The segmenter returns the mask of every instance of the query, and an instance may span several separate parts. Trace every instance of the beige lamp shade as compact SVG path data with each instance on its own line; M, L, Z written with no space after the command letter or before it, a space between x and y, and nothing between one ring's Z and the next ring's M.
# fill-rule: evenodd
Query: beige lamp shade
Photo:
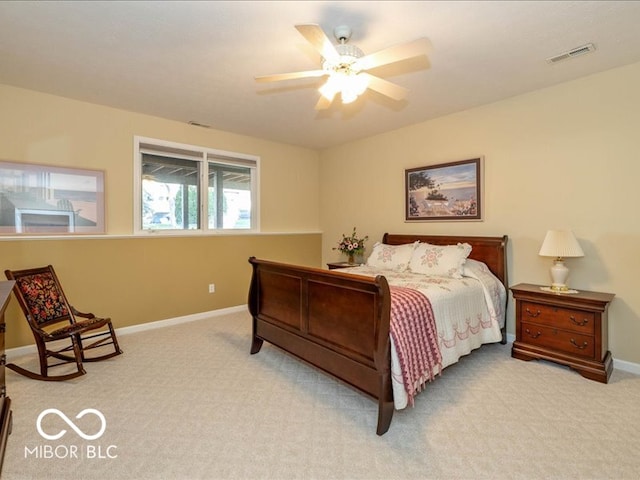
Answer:
M571 230L549 230L546 235L538 255L560 258L571 257L581 257L585 255L580 245Z
M564 291L568 290L566 283L569 274L569 270L564 264L563 258L568 257L581 257L585 254L571 230L549 230L546 235L539 252L539 256L544 256L555 257L554 265L551 268L551 272L552 282L551 289L558 291Z

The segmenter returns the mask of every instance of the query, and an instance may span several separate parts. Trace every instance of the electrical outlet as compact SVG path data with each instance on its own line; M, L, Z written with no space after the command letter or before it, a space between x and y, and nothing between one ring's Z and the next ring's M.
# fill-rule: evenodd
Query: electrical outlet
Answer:
M209 293L215 293L215 284L211 283L213 284L209 284L208 289Z

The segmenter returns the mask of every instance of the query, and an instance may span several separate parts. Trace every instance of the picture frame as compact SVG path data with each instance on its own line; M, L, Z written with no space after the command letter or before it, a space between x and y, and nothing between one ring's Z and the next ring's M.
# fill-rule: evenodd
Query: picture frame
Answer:
M35 164L0 161L0 235L77 234L105 234L105 200L104 171L80 169Z
M477 221L482 221L482 157L465 160L420 167L405 170L405 221L462 221L466 220Z

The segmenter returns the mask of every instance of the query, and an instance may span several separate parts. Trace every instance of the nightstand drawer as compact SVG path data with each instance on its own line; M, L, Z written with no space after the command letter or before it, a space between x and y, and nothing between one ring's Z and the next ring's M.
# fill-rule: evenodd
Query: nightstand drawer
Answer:
M574 332L561 330L557 328L549 327L537 324L522 322L521 327L521 333L522 341L532 345L536 345L546 347L565 352L570 354L589 358L593 358L595 354L595 340L593 336L585 335Z
M522 322L528 321L551 326L562 329L570 330L588 335L593 335L595 331L594 327L595 317L594 313L585 311L559 307L526 301L522 301L521 306Z

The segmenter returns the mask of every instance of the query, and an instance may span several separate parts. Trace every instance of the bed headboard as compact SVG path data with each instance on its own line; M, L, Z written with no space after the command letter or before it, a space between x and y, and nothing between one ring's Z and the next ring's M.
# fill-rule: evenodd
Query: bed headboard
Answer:
M418 241L438 245L454 245L458 243L468 243L472 248L469 258L484 262L496 277L508 288L507 279L507 269L506 248L508 240L507 234L500 237L470 236L421 235L403 234L393 234L385 233L382 242L386 244L397 245L411 243Z

